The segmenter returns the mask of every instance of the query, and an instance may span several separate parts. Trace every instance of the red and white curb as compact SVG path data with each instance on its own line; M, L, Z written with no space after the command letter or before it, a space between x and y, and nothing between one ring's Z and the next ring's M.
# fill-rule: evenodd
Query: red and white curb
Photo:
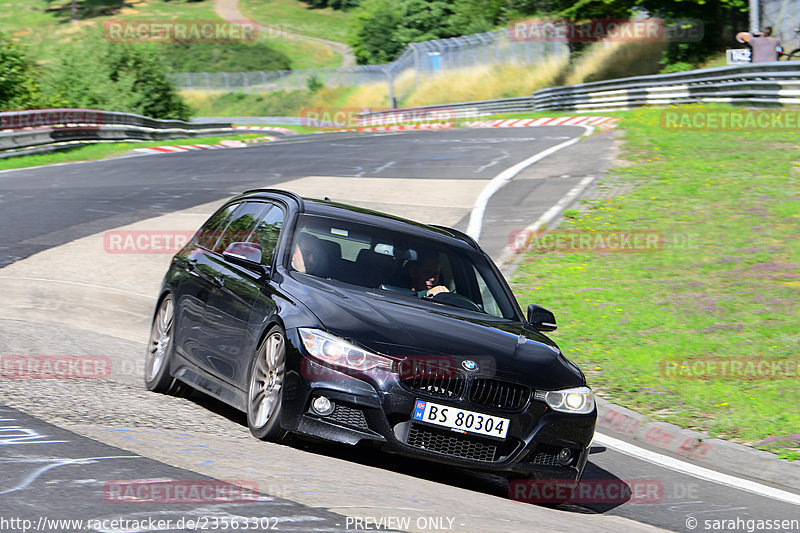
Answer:
M394 125L339 129L332 132L363 132L396 131L444 130L453 129L459 125L469 128L497 128L555 126L592 126L596 128L603 127L610 129L614 128L619 119L611 117L599 116L567 116L563 117L548 117L525 119L501 119L461 122L441 122L405 125ZM135 149L134 151L145 153L169 153L240 147L249 143L271 141L274 137L267 136L243 141L224 141L215 145L200 144L196 145L163 146ZM291 134L297 133L285 128L266 126L233 126L236 130L267 131L273 131ZM317 133L331 133L332 131L316 132Z
M561 126L593 126L595 127L606 126L612 129L620 119L602 116L567 116L565 117L547 117L532 119L501 119L481 121L473 121L464 123L465 127L477 128L500 127L500 128L511 127Z
M470 128L495 128L518 127L559 126L588 126L613 128L620 119L602 116L567 116L565 117L547 117L531 119L500 119L477 121L471 121L459 123L453 122L442 122L407 125L376 126L372 127L349 128L334 130L332 132L364 132L387 131L432 130L452 129L459 125ZM321 134L330 132L317 132Z
M212 150L225 148L227 147L220 144L214 145L199 144L195 145L162 146L160 146L133 149L133 151L143 153L172 153L205 150Z
M379 126L355 128L349 128L334 130L332 132L363 132L386 131L398 131L421 130L436 130L451 129L455 127L455 123L451 122L439 122L437 123L431 123L404 125ZM329 132L316 132L319 133L331 133Z
M223 140L218 144L212 145L204 144L188 145L166 146L159 146L143 148L137 148L132 151L152 154L159 153L174 153L205 150L211 150L243 147L249 144L261 142L275 141L275 137L268 136L258 137L258 138L242 140Z

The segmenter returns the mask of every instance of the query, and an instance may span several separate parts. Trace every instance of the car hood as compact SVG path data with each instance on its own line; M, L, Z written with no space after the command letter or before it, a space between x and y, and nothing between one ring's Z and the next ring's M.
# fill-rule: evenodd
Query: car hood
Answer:
M291 293L320 320L322 326L331 333L352 341L374 352L400 359L406 358L445 357L452 358L459 367L463 361L470 360L478 364L477 375L496 377L524 383L535 388L550 390L583 385L585 381L581 371L563 356L555 343L539 332L525 327L519 322L494 319L450 306L421 300L376 289L366 289L336 284L302 275L302 283L291 283Z

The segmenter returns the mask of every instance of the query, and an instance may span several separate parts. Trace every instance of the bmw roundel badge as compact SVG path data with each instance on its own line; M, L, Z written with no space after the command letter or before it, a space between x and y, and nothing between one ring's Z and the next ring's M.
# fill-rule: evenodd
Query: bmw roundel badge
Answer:
M478 364L475 362L471 360L464 360L463 362L462 360L462 365L466 370L471 371L477 371L478 369Z

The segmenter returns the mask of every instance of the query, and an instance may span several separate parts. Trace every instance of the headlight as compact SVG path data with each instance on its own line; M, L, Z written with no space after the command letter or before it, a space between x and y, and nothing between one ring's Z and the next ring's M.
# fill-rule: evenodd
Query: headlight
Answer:
M588 414L594 410L595 404L593 392L587 387L578 387L576 388L567 389L556 391L536 391L534 397L538 400L545 401L550 408L556 411L575 414Z
M393 361L388 358L366 351L322 330L305 328L298 328L301 339L306 350L310 355L330 365L361 371L366 371L377 369L391 372L393 368Z

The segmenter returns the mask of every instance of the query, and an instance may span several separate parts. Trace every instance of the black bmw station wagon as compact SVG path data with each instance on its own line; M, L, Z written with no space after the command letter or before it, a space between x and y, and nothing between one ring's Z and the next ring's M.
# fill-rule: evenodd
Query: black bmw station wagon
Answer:
M246 192L222 205L171 262L156 306L145 369L145 383L150 390L178 395L197 389L247 413L248 426L255 437L277 441L292 433L350 445L371 444L392 452L458 466L503 474L578 482L585 466L597 416L594 399L583 374L543 332L557 329L552 312L531 304L525 317L497 267L472 238L454 229L421 224L382 213L328 201L307 199L285 191L263 189Z

